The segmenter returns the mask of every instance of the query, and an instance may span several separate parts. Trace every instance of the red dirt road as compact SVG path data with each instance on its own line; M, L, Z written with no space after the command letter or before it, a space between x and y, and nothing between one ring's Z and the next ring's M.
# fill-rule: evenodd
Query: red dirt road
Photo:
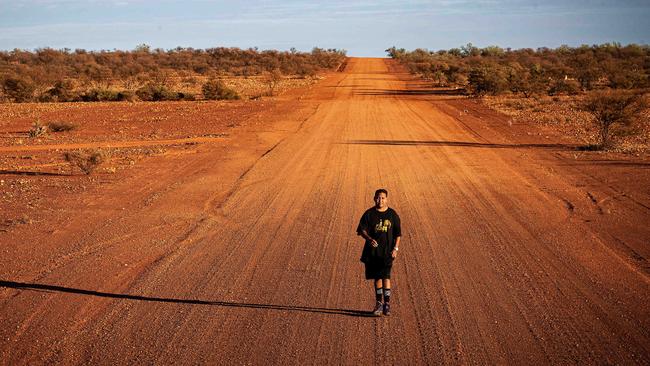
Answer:
M383 59L351 59L346 69L314 87L295 109L278 114L272 128L262 135L243 130L222 143L198 145L196 153L173 156L77 203L75 218L52 212L57 229L9 232L0 237L0 364L504 364L650 364L650 227L650 195L644 190L613 196L618 187L563 163L559 157L566 148L549 144L509 142L489 125L499 125L491 115L453 97L421 94L409 86L408 78ZM378 318L366 317L374 301L369 283L363 281L359 259L362 243L353 230L378 187L388 188L390 203L402 217L404 238L393 272L393 316ZM647 169L646 164L628 169Z

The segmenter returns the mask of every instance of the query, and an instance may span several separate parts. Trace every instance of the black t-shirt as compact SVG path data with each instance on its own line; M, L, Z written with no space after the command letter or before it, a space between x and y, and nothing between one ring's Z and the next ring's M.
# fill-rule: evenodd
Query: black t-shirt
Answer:
M395 245L395 241L397 237L401 236L401 228L400 219L397 213L390 207L384 212L377 211L374 206L364 212L357 228L357 234L360 235L362 230L366 231L370 237L377 241L378 246L373 248L370 240L366 240L361 257L361 261L365 263L378 263L391 264L393 259L391 253Z

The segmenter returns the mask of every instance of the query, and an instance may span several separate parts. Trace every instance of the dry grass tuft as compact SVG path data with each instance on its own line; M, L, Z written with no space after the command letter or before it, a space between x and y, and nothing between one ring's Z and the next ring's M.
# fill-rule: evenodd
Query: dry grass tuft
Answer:
M29 137L34 138L42 136L46 134L48 129L47 126L43 125L37 119L37 121L33 123L32 127L29 132Z
M48 126L49 130L53 132L64 132L73 130L77 128L78 127L74 124L67 122L52 122L48 124Z

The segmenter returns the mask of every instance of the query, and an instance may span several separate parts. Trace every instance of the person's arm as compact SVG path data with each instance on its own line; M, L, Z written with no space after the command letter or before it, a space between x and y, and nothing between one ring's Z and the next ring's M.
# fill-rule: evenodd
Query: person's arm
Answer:
M398 250L399 250L399 245L401 240L401 236L397 236L395 240L395 244L391 254L392 256L392 258L396 258Z
M395 213L393 230L393 234L395 237L395 241L392 252L391 251L392 258L396 258L397 254L401 240L401 220L398 215L399 214Z
M372 246L376 248L378 245L377 241L375 240L368 234L367 229L369 225L368 224L368 216L367 212L362 215L359 224L357 228L357 234L363 237L365 240L370 241Z
M366 231L365 229L361 230L359 233L360 237L361 236L365 239L371 242L371 244L373 247L377 247L378 245L377 241L370 236Z

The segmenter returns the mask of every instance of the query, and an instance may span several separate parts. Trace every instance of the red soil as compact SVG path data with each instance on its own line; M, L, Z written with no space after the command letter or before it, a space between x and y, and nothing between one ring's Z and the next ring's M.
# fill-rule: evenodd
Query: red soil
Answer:
M0 151L3 229L0 236L0 363L223 364L470 364L650 364L650 244L650 160L586 152L579 156L557 136L540 138L530 126L510 126L505 117L462 97L420 93L410 77L386 59L351 59L344 72L333 74L312 88L296 90L272 101L227 103L89 104L1 107L3 142ZM393 273L393 315L388 318L367 318L374 299L358 260L362 244L353 229L378 187L388 188L390 203L401 215L404 235ZM111 142L113 161L88 177L63 165L60 148L103 146ZM35 115L43 121L67 120L81 127L36 143L24 136Z

